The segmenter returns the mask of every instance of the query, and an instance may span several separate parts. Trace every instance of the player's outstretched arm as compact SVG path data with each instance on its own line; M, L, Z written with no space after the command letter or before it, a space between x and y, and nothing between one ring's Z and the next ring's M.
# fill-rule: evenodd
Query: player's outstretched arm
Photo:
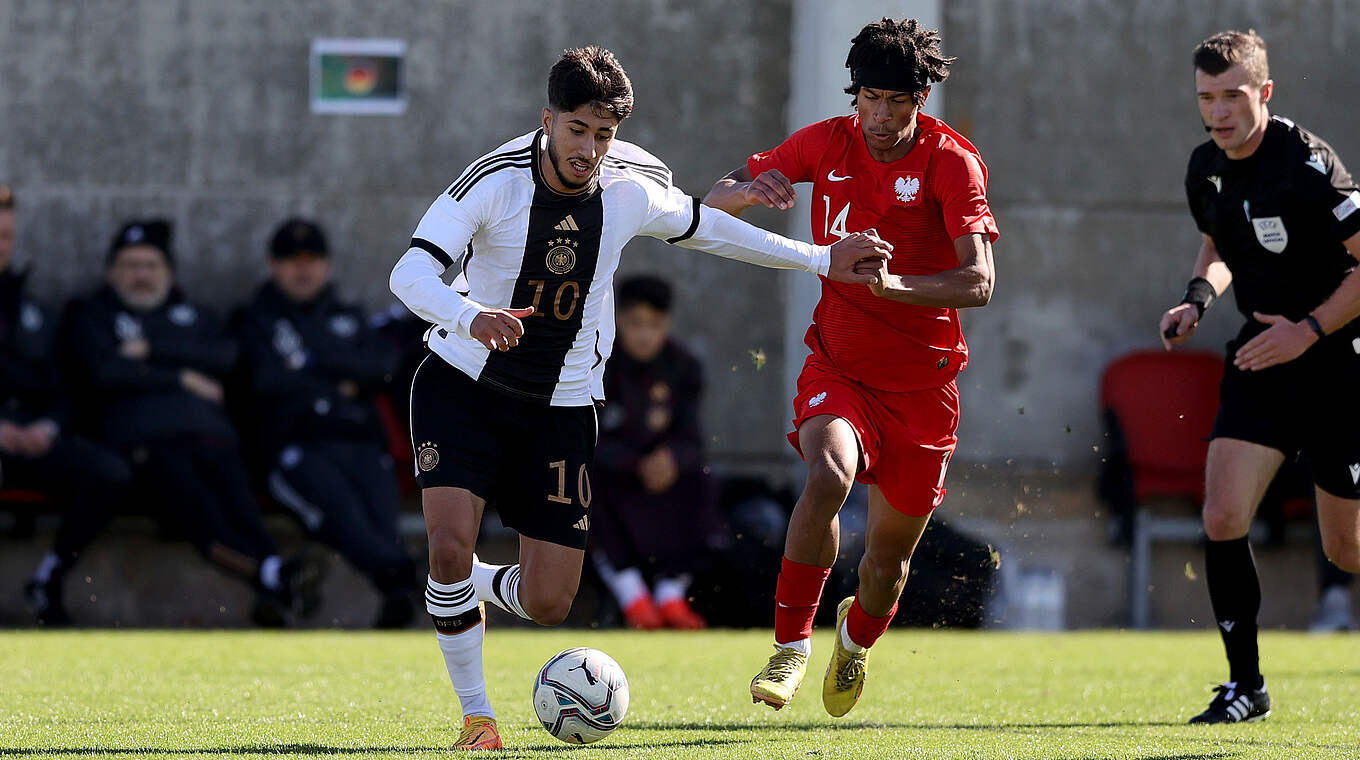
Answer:
M991 298L995 277L990 237L981 233L970 233L955 239L954 246L960 263L958 267L931 275L894 275L887 272L886 261L866 262L856 266L856 272L863 273L872 269L880 281L869 285L875 295L908 304L936 307L957 308L985 306Z
M1217 252L1215 244L1210 236L1202 234L1202 244L1197 257L1192 278L1181 303L1167 310L1163 315L1159 325L1159 333L1165 349L1169 350L1188 341L1196 329L1199 321L1214 299L1228 288L1232 279L1231 273Z
M877 281L878 275L868 263L891 257L891 245L869 233L855 233L831 246L819 246L788 238L752 225L717 209L703 207L695 202L692 213L697 215L687 236L667 240L681 246L770 268L795 269L817 273L839 281L866 285ZM857 264L864 270L855 272ZM644 234L656 234L645 230Z
M748 208L758 205L785 210L792 208L798 196L792 182L778 170L769 170L753 178L748 167L743 165L719 180L702 200L705 205L725 211L734 216L738 216Z
M1299 322L1293 322L1283 316L1254 313L1254 319L1271 326L1239 348L1234 357L1234 365L1239 369L1255 371L1291 361L1299 356L1324 336L1340 329L1360 315L1360 268L1355 268L1343 279L1336 291L1310 314L1311 322L1308 317ZM1345 241L1346 247L1353 257L1360 259L1360 232Z

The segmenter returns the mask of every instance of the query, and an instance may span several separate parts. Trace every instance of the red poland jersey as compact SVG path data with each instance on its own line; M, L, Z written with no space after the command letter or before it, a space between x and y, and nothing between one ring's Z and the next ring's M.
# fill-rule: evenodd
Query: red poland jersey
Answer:
M867 150L858 115L835 117L800 129L771 151L752 155L746 163L753 177L775 168L794 182L812 182L812 229L815 243L829 245L852 233L871 229L894 246L888 272L899 275L931 275L960 266L952 240L970 233L987 234L993 242L999 234L986 197L986 169L974 145L940 120L918 113L919 139L906 156L889 164L874 160ZM833 282L823 276L821 296L805 340L810 348L846 375L870 387L895 393L945 386L967 365L968 353L956 309L910 305L875 296L867 286Z

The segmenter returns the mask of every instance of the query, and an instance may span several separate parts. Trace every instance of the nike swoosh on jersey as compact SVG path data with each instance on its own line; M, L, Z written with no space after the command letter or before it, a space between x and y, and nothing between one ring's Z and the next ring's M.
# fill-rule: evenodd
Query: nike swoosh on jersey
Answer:
M827 177L828 181L835 182L843 181L852 178L852 175L836 176L835 169L829 171Z

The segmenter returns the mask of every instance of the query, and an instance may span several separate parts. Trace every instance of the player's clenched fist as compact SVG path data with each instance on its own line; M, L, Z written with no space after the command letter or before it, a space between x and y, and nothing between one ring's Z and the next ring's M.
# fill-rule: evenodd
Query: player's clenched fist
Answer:
M495 309L483 311L474 318L470 326L470 334L490 350L506 351L517 345L524 332L524 327L521 320L533 314L533 308L522 308L518 309Z
M797 195L792 182L778 170L772 169L761 173L746 185L742 192L744 202L750 205L761 204L770 208L791 209L796 201Z
M878 266L873 262L881 262L891 258L892 245L871 232L858 232L845 237L830 247L831 261L827 277L834 281L856 284L873 285L879 283Z

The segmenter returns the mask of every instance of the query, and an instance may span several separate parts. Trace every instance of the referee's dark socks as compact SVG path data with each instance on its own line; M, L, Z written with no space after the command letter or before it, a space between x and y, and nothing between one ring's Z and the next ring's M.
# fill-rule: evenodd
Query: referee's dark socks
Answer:
M1230 668L1230 680L1245 688L1260 688L1263 682L1259 667L1257 619L1261 602L1261 590L1251 548L1247 537L1223 541L1207 540L1205 546L1207 584L1215 617L1225 648Z

